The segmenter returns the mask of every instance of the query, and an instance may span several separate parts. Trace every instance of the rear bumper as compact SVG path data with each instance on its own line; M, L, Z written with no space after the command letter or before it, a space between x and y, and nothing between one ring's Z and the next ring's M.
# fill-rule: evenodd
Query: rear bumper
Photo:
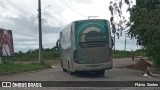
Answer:
M90 71L101 70L105 70L112 69L113 66L112 61L109 62L96 64L79 64L73 63L73 72L76 71Z

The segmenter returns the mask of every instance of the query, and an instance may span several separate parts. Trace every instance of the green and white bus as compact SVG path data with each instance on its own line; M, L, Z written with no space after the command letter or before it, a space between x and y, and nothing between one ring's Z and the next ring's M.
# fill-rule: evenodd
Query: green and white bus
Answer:
M104 75L105 71L105 70L112 69L113 64L112 57L112 43L111 32L110 28L109 21L102 19L90 19L88 20L81 20L75 21L70 24L63 29L60 33L59 39L57 42L57 46L60 51L61 66L62 66L63 71L68 71L70 75L77 71L91 71L98 75Z

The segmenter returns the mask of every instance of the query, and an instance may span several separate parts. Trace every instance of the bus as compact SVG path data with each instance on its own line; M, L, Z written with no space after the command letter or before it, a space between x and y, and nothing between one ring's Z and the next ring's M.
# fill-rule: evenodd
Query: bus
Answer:
M112 39L111 34L110 25L108 20L100 19L90 19L88 20L80 20L74 21L70 24L65 27L60 33L59 38L57 41L56 46L60 52L61 68L62 66L63 71L68 71L71 75L78 71L89 71L93 72L97 75L104 75L106 70L112 69L113 65L112 56Z

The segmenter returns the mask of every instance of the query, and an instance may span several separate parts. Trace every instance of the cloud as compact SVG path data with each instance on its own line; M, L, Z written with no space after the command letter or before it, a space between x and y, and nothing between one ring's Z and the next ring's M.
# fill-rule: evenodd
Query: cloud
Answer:
M62 27L68 24L73 21L78 20L85 19L89 18L81 15L79 14L82 14L86 16L95 15L102 19L109 19L110 17L110 13L108 9L109 3L110 0L72 0L66 1L73 9L77 9L78 14L74 11L66 7L63 3L58 0L47 0L49 1L42 0L42 30L43 36L42 34L43 43L43 47L48 48L54 47L56 42L59 37L59 32L61 31ZM10 4L5 0L0 0L0 8L1 12L0 17L0 24L3 28L12 30L13 34L14 43L15 51L26 51L30 49L36 49L39 47L39 43L38 36L39 38L38 25L38 21L37 16L38 10L37 12L38 5L38 1L36 0L30 1L32 0L9 0L9 1L14 3L18 8ZM124 46L124 38L121 40L117 40L117 43L119 43L119 45L116 47L121 50ZM129 41L128 41L128 45L132 45L135 44ZM50 5L50 7L46 8L46 7ZM119 48L118 46L122 46ZM131 46L134 47L136 46Z
M85 4L90 4L94 2L93 0L72 0L73 2Z
M139 49L141 48L141 46L137 46L136 43L136 39L131 39L128 37L126 37L126 50L129 51ZM115 46L116 44L115 48L118 50L124 50L125 48L125 36L123 33L121 38L120 36L119 40L117 36L116 37Z
M9 27L5 29L9 29L12 30L13 34L14 43L15 51L21 50L24 51L31 49L35 49L38 48L39 41L38 37L39 33L38 30L38 26L37 19L32 17L19 16L19 18L9 17L6 18L7 22L3 22L3 20L1 21L0 22L1 25L8 25L5 27ZM57 38L58 40L58 35L60 31L60 28L58 27L51 26L47 24L41 25L43 25L42 27L42 31L43 37L44 47L50 48L55 46L55 44L54 44L56 40ZM50 38L52 39L49 39Z
M5 9L5 6L4 1L0 1L0 7L4 9Z
M52 33L50 34L44 34L43 37L43 47L46 48L50 48L55 46L56 44L56 42L59 38L59 33Z
M24 51L26 51L30 49L37 49L39 46L39 40L38 21L37 17L29 14L30 12L29 13L23 12L18 10L12 6L8 4L6 4L8 2L4 1L0 1L0 9L4 10L3 11L0 15L1 19L0 20L0 24L4 29L8 29L12 30L14 42L15 51L18 52L19 50ZM59 35L59 33L61 30L60 26L62 26L62 20L61 15L58 15L65 9L59 8L57 8L51 11L50 9L42 10L42 35L43 43L43 47L50 48L54 47L57 39L58 39ZM28 11L28 6L30 2L27 0L25 0L26 4L25 2L23 9L27 11ZM16 3L17 6L21 7L21 2L15 1L14 0L11 2ZM31 14L33 10L35 13L35 11L32 6L34 4L30 4L31 7L29 7L31 12ZM43 17L45 14L47 18L45 18ZM36 5L36 7L35 10L37 7ZM4 6L5 3L5 7ZM43 6L45 6L44 4Z
M44 24L53 26L58 27L62 26L63 25L65 24L62 22L63 17L62 14L59 14L63 12L57 13L57 12L54 14L50 13L52 12L44 11L42 15L42 20L44 23Z
M12 25L10 28L17 34L32 36L35 36L38 32L38 20L37 18L29 17L22 16L18 18L14 18L12 17L8 18L9 22L6 22L10 25L11 23ZM47 24L43 25L42 23L42 28L43 28L42 32L45 34L52 33L58 33L60 32L60 28L58 27L51 26ZM44 22L44 23L48 23L46 22ZM43 24L43 20L42 22Z
M20 16L22 17L16 18L14 18L10 17L9 19L11 23L12 21L13 25L12 24L13 28L14 30L15 28L15 32L19 34L23 34L28 35L26 34L31 34L31 36L32 36L37 33L37 27L36 20L38 19L34 18L30 17L31 18Z

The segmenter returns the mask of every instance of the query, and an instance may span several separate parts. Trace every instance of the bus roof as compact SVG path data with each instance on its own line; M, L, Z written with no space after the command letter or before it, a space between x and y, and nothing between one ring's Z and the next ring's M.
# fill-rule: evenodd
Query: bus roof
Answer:
M83 20L78 20L71 22L74 23L72 22L76 22L89 21L104 21L102 20L107 21L109 20L103 19L85 19Z

